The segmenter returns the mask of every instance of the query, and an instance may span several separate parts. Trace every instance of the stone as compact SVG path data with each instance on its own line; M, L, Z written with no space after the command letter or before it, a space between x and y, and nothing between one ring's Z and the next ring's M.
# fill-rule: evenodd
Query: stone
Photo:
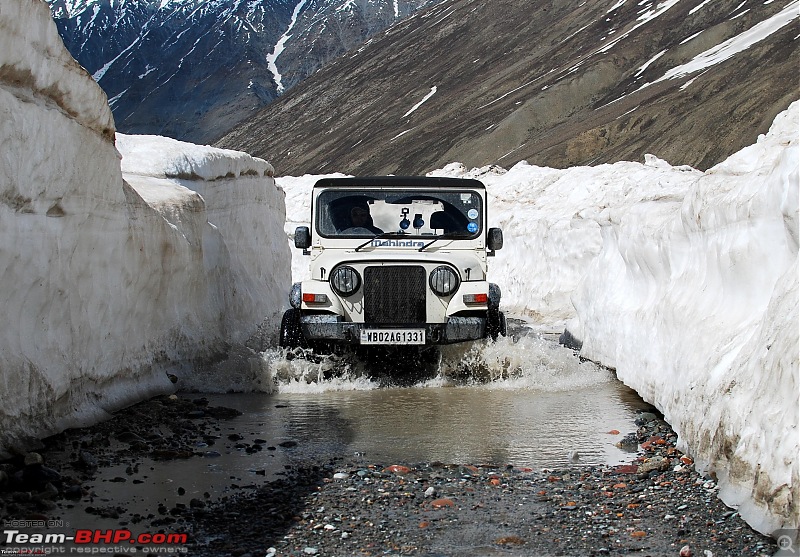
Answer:
M38 453L34 452L30 452L25 455L24 460L24 466L41 465L44 463L43 457Z
M382 471L386 472L404 475L410 473L411 469L408 467L400 465L390 465Z
M634 450L638 448L638 440L635 434L632 433L627 435L616 444L617 447L626 450Z
M652 413L648 412L642 412L634 421L635 424L641 426L658 419L656 415Z
M78 459L78 465L83 468L91 471L98 469L98 462L96 458L91 452L85 451L80 451Z
M634 474L638 473L639 466L634 464L628 465L619 465L614 467L613 471L618 474Z
M525 541L521 537L512 535L513 536L506 536L498 539L494 542L499 545L524 545Z
M639 465L638 469L638 473L647 473L658 470L664 470L669 468L669 461L661 456L655 456Z

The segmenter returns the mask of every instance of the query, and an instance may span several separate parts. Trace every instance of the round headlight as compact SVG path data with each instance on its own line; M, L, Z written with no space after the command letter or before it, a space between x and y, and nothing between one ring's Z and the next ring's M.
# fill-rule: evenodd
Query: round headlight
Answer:
M330 282L333 289L337 294L346 297L353 295L359 289L361 282L361 278L357 271L351 267L347 266L343 266L336 269L332 274L330 278Z
M453 269L447 266L440 266L431 271L429 283L431 288L438 296L443 297L452 295L459 288L459 278Z

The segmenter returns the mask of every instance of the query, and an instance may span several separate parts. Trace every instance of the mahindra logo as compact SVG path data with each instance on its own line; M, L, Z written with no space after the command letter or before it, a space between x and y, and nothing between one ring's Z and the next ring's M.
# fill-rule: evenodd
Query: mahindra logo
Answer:
M374 247L399 247L416 248L420 248L425 245L422 241L409 240L405 240L385 239L387 240L374 239L371 244Z

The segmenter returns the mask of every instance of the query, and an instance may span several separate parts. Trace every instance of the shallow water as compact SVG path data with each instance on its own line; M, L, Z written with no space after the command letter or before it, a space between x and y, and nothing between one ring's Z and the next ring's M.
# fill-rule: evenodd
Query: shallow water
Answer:
M403 361L403 352L390 355L387 361L368 364L355 357L319 357L306 353L288 354L280 350L270 350L225 376L201 374L183 381L184 386L199 388L214 404L235 407L244 415L225 427L275 433L298 443L295 453L310 456L361 454L381 461L487 462L544 468L567 464L577 450L579 461L588 464L612 464L624 461L628 454L614 446L621 436L607 433L614 430L624 433L636 430L633 422L638 411L649 407L635 393L616 380L613 372L579 359L576 353L517 323L505 339L442 348L441 354L424 362ZM409 387L392 386L408 372L423 378ZM392 375L385 374L387 367L396 367ZM231 389L248 393L223 394Z
M645 407L637 395L616 381L607 381L590 387L561 391L497 388L493 385L449 387L382 388L366 390L208 396L212 404L234 407L244 412L243 416L226 423L225 428L264 438L267 423L275 442L292 441L298 443L291 451L298 457L358 454L380 463L438 461L449 463L494 463L539 468L550 468L567 464L577 450L579 461L586 464L620 463L630 455L614 446L622 436L607 433L613 429L625 433L635 430L634 420L638 410Z
M614 446L626 433L637 430L634 421L639 411L650 408L635 393L616 380L612 372L588 362L581 362L575 353L522 328L510 339L446 349L424 380L410 387L387 386L391 379L351 359L287 357L283 351L271 350L224 376L199 374L192 379L205 390L180 396L208 398L210 405L237 408L243 415L219 422L218 440L210 447L197 446L196 450L209 456L182 460L154 462L144 459L133 475L125 473L126 464L103 470L92 485L95 507L118 504L146 516L159 504L189 503L192 498L216 497L262 484L290 463L310 459L322 463L337 457L358 457L363 461L383 465L437 461L461 464L490 464L553 469L576 461L583 464L613 464L630 461L633 455ZM78 519L84 526L89 516L82 512L86 501L63 513L65 518ZM252 446L257 439L263 450L248 452L227 437L233 434L242 436L240 443ZM127 482L111 481L116 477L126 477ZM93 516L91 522L105 523Z

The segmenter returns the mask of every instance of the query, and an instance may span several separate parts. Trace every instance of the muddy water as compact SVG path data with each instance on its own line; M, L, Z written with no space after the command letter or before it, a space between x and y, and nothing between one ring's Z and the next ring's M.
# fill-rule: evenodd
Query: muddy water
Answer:
M273 441L298 443L291 449L296 456L352 455L356 453L381 463L439 461L450 463L495 463L540 468L551 468L569 463L571 457L587 464L617 463L630 456L615 446L621 436L607 433L613 429L625 433L636 430L633 421L642 403L634 393L615 380L568 391L543 392L530 389L494 388L490 385L480 386L393 388L312 393L280 393L272 395L237 395L209 396L212 403L234 407L244 412L243 416L226 424L226 428L255 436L268 424L279 434Z
M278 350L263 353L259 366L248 366L250 377L231 377L219 384L219 378L199 377L198 386L222 391L231 379L252 393L231 395L207 395L214 404L231 406L243 411L243 416L227 426L234 429L281 432L286 441L298 442L295 451L306 456L356 453L381 461L476 463L485 462L542 468L555 467L576 459L585 464L615 464L630 456L615 446L621 437L609 431L634 432L636 414L647 407L635 392L618 382L611 371L579 359L574 352L518 324L509 338L445 348L435 360L417 363L422 370L411 370L426 378L407 388L391 386L392 377L383 376L380 362L369 366L354 358L288 357Z
M131 476L124 465L102 470L92 487L95 505L124 504L131 512L151 513L158 504L188 503L193 498L217 497L259 485L291 463L310 458L318 462L355 455L368 462L382 464L427 462L511 465L538 469L562 466L575 459L584 464L620 463L632 457L615 445L625 434L636 430L634 420L639 411L649 408L635 393L616 380L612 372L579 360L575 353L523 329L514 336L496 343L447 348L430 367L428 378L410 387L393 387L381 372L351 359L288 357L279 350L269 351L225 375L199 375L182 380L185 387L201 390L179 396L208 398L212 405L237 408L243 415L220 423L214 445L195 447L204 457L172 461L142 461ZM80 505L66 512L65 518L85 518ZM138 485L112 480L122 476Z

